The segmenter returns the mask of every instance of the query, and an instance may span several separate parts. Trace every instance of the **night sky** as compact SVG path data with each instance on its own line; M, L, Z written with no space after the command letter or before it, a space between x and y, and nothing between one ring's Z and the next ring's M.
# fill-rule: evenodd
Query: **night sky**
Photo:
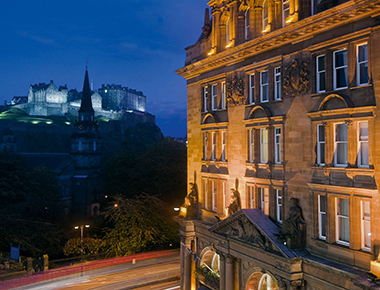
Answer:
M52 0L46 1L14 0L10 1L0 0L0 102L9 101L15 96L26 96L30 84L48 82L52 79L56 86L67 84L68 89L82 90L85 68L87 58L90 78L93 82L94 89L98 89L103 84L118 84L143 92L147 99L147 111L156 116L156 123L166 136L186 137L186 81L173 71L185 65L185 47L194 44L201 33L204 19L204 11L207 6L207 0L72 0L60 1Z

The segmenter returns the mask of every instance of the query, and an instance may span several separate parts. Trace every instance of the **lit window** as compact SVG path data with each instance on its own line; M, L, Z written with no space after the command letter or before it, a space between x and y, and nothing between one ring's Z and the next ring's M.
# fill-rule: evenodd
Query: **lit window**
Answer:
M226 83L224 82L222 83L221 92L221 109L226 109Z
M367 44L362 44L357 46L357 86L369 84L368 83L368 49Z
M268 130L266 129L260 129L260 162L263 163L267 163L268 161Z
M214 132L212 132L212 145L211 160L215 161L216 159L216 133Z
M250 129L249 132L249 145L248 143L249 148L248 152L249 156L249 162L252 163L254 162L254 139L255 129Z
M261 102L268 102L269 100L269 92L268 75L268 71L264 71L260 73L261 79L260 94L260 98Z
M250 25L250 18L249 13L250 15L250 9L247 9L245 13L245 38L246 40L249 39Z
M276 190L276 201L277 221L280 223L282 223L283 218L282 215L282 191L277 189Z
M281 128L277 127L276 129L275 127L275 137L274 135L275 143L275 164L281 164Z
M324 92L325 92L325 55L321 55L316 57L316 73L317 79L316 84L317 82L317 87L316 89L317 93Z
M347 68L347 51L348 50L345 49L334 52L334 62L333 60L334 66L334 89L343 89L348 87Z
M250 88L249 95L249 103L252 104L255 102L254 95L255 89L254 91L255 83L255 75L253 74L252 73L249 77L249 84Z
M229 43L231 39L231 33L230 35L231 26L230 19L228 19L226 23L226 45L229 45Z
M286 22L287 18L288 20L290 8L289 3L291 1L287 0L283 0L283 27L285 27L287 23Z
M349 245L349 201L348 199L336 198L336 238L337 242L342 244Z
M212 85L211 90L211 94L212 94L211 98L212 104L212 109L213 111L217 110L217 85Z
M362 201L361 204L362 220L361 224L362 228L362 248L365 250L370 250L371 248L371 233L370 214L370 202L368 201Z
M319 238L325 240L326 238L326 196L318 195L318 208L319 226Z
M203 159L206 160L207 160L207 133L204 133L203 139L204 143L203 141L204 144L203 149Z
M324 125L320 124L318 125L317 126L317 163L320 167L321 166L325 165L325 129Z
M253 185L249 185L248 188L249 199L248 203L249 208L255 208L255 200L254 191L254 187Z
M226 161L226 132L224 131L223 130L221 135L222 141L221 139L222 143L222 148L221 159L222 161Z
M347 139L347 124L341 123L343 124L335 124L335 147L334 160L335 166L347 166L348 160Z
M369 154L368 133L368 122L359 122L358 125L358 166L361 167L368 168L369 166Z
M274 70L275 79L274 90L274 100L280 100L281 98L281 67L276 67Z
M268 0L265 0L263 4L262 14L263 26L263 32L267 32L267 29L269 25L268 14Z
M206 87L208 86L204 87L203 91L204 99L204 112L207 112L208 110L208 87Z
M211 183L212 181L212 210L216 212L217 210L217 192L216 181L212 180Z
M260 188L261 198L261 210L264 214L268 216L269 214L269 188Z

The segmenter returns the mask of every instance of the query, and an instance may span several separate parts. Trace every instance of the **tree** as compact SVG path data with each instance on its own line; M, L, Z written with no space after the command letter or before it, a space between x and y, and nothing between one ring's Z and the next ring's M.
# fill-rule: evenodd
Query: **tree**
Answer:
M144 251L159 247L166 247L179 242L178 232L179 228L178 224L174 221L169 213L165 204L158 198L146 194L142 194L133 198L125 199L120 196L116 196L113 202L105 213L106 218L113 222L114 226L108 230L104 238L105 246L108 256L122 256Z
M97 238L85 237L87 238L83 238L83 255L95 255L101 252L101 250L103 243L102 239ZM67 256L77 256L81 254L81 238L75 238L68 240L63 249L64 254Z

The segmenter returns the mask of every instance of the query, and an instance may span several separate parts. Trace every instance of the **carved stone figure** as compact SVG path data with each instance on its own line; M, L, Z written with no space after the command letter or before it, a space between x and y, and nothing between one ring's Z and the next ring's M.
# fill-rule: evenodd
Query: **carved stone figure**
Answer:
M198 188L196 182L196 172L194 172L194 182L189 182L190 188L189 192L187 195L184 200L184 204L182 206L186 211L185 217L188 218L197 218L198 214L198 207L199 195Z
M285 68L283 88L286 95L291 96L301 95L307 93L309 90L310 85L309 84L309 77L308 62L300 62L296 59L293 59L290 66Z
M280 234L280 238L288 243L288 247L293 248L297 248L302 247L304 243L305 227L305 221L302 212L302 208L298 204L298 199L294 198L290 198L291 205L288 217L283 223L283 226Z
M228 216L229 216L238 211L241 209L241 201L240 194L238 190L238 180L236 177L235 187L236 187L235 189L231 189L231 194L230 203L227 208L227 210Z
M242 105L245 103L244 92L244 75L242 72L239 76L236 72L234 75L227 78L227 101L228 105L232 105L236 106L238 105Z

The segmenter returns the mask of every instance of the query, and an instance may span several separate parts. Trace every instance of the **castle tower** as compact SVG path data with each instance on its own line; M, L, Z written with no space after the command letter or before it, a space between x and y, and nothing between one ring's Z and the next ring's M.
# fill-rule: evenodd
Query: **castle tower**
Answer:
M79 216L86 216L91 215L99 209L97 188L99 187L100 165L101 154L100 147L100 134L98 126L94 119L94 110L92 106L91 93L87 68L86 70L81 101L81 106L78 112L78 120L75 125L71 143L71 153L75 161L75 174L73 177L73 214Z

